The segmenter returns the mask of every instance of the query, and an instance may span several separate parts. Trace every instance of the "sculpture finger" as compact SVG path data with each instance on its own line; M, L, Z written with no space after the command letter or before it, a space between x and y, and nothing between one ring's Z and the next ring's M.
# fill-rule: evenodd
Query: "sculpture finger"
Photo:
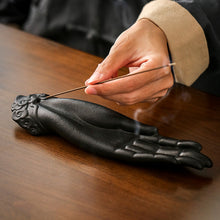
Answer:
M158 137L151 137L147 139L149 140L147 141L139 140L139 139L134 141L133 144L133 145L138 147L142 149L143 152L147 151L148 152L159 155L166 155L168 156L177 157L182 151L183 150L176 146L172 146L168 145L169 146L163 146L158 143L157 138ZM152 140L152 142L149 141Z
M148 153L155 154L159 148L159 145L155 142L149 142L151 141L147 142L143 141L144 140L136 139L138 140L134 140L132 144L132 146L137 148L141 149L143 153ZM151 138L154 139L154 137Z
M200 152L202 148L201 144L200 144L197 142L186 140L181 140L177 142L177 146L181 148L190 149L194 150L195 151Z
M159 145L155 143L147 143L140 140L134 140L132 144L126 146L125 149L131 152L133 152L133 158L140 161L148 161L163 162L167 162L176 164L177 162L175 158L178 154L179 156L179 150L171 149L161 149Z
M161 139L159 139L163 141L162 144L169 144L167 143L171 144L167 146L165 145L161 145L161 142L157 139L158 138L153 136L151 137L144 137L144 139L145 140L141 139L134 140L132 146L130 146L130 150L135 149L136 149L134 157L140 160L149 159L157 161L164 161L176 164L193 167L199 169L201 169L205 167L211 167L212 165L212 161L206 156L197 151L199 150L197 149L201 149L201 145L193 145L198 143L194 142L186 141L182 141L181 140L180 145L178 140L166 138Z
M186 149L190 150L191 148L191 150L199 152L202 148L202 146L198 143L193 141L183 140L179 140L171 138L164 137L160 137L158 141L159 144L163 146L175 146L179 148L180 149Z
M180 149L187 149L199 152L202 148L202 146L198 143L193 141L183 140L179 140L171 138L164 137L160 136L148 136L140 135L140 140L147 142L152 142L157 143L162 146L172 147L176 147Z
M158 131L156 127L140 123L138 126L139 126L140 134L151 135L158 135Z
M134 156L134 158L138 159L143 161L147 159L148 160L160 162L167 162L171 163L176 164L178 163L176 159L176 157L180 154L180 150L176 147L164 146L160 146L156 141L157 141L156 138L158 137L152 137L147 140L149 141L149 139L153 140L155 142L149 143L151 142L145 142L142 140L135 140L133 143L132 148L136 148L139 149L139 152L137 151ZM142 149L142 154L141 152Z
M205 168L204 167L200 162L195 159L187 157L179 157L175 159L178 161L178 164L191 167L197 169L201 170L201 169Z
M177 164L177 162L174 157L170 156L171 155L156 154L156 155L148 153L137 153L133 155L134 158L140 161L145 162L157 162L168 163Z
M189 162L190 160L195 162L195 165L202 168L207 167L212 167L212 165L213 165L211 160L205 155L198 152L196 152L184 151L183 153L182 151L176 159L179 161L183 160L180 158L183 158Z
M176 146L179 141L180 140L164 137L162 137L158 135L159 136L148 136L140 135L139 139L143 141L149 143L147 142L152 142L159 145L164 146L171 146L176 147Z
M116 155L124 157L124 159L127 159L128 157L134 161L139 162L145 163L150 162L161 162L177 164L177 162L174 157L169 155L155 154L153 152L147 151L144 152L143 149L133 145L128 145L124 148L116 149L115 151Z
M125 131L131 131L135 133L135 134L142 135L150 136L154 135L158 135L158 131L156 127L140 123L140 122L133 120L130 119L126 117L126 119L124 116L123 120L117 120L117 124L119 121L121 126Z

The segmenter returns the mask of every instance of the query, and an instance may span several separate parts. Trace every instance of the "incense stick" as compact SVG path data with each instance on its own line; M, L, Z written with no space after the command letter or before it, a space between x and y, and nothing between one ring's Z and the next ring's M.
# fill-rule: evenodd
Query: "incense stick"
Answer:
M124 75L113 78L106 80L93 84L91 85L95 85L102 84L108 82L114 81L120 79L136 75L152 71L167 67L177 65L174 63L171 63L158 67L146 70L134 73ZM76 91L87 88L89 86L81 86L79 87L78 87L68 90L61 92L51 95L50 95L44 98L47 99L53 97L59 96L64 94Z

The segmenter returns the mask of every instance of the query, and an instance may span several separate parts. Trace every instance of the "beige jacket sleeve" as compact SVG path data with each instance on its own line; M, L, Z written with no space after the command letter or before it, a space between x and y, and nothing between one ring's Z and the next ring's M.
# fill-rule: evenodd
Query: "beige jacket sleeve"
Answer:
M187 10L177 3L173 1L169 0L155 0L145 5L138 19L146 18L150 20L162 29L165 34L167 38L170 51L172 57L172 61L176 63L176 65L174 68L175 81L189 86L202 74L209 64L209 55L207 43L205 35L203 30L199 24L191 14Z

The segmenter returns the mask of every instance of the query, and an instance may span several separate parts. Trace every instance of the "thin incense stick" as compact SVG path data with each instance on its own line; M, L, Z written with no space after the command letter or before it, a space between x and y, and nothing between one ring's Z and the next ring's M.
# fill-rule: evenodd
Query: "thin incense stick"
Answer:
M106 80L93 84L94 85L102 84L108 82L113 81L115 80L124 78L140 74L156 70L170 66L173 66L177 64L173 63L169 63L169 64L154 68L138 72L124 75L113 78ZM89 86L82 86L80 87L79 87L68 90L58 93L51 95L50 95L44 98L47 99L53 97L62 95L68 93L76 91L87 88Z

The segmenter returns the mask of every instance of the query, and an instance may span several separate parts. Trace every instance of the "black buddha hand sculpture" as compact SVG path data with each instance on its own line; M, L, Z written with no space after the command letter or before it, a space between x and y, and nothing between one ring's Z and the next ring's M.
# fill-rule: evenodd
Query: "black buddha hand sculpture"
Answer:
M201 144L191 141L178 140L160 136L158 133L157 128L140 123L114 111L105 107L92 103L84 101L72 99L52 98L44 99L48 95L42 94L34 94L29 96L18 96L12 106L12 118L23 128L33 135L42 135L50 133L56 133L70 142L90 152L108 157L136 163L167 163L192 167L197 169L201 169L212 166L212 161L206 156L201 153ZM135 132L138 124L138 134Z

